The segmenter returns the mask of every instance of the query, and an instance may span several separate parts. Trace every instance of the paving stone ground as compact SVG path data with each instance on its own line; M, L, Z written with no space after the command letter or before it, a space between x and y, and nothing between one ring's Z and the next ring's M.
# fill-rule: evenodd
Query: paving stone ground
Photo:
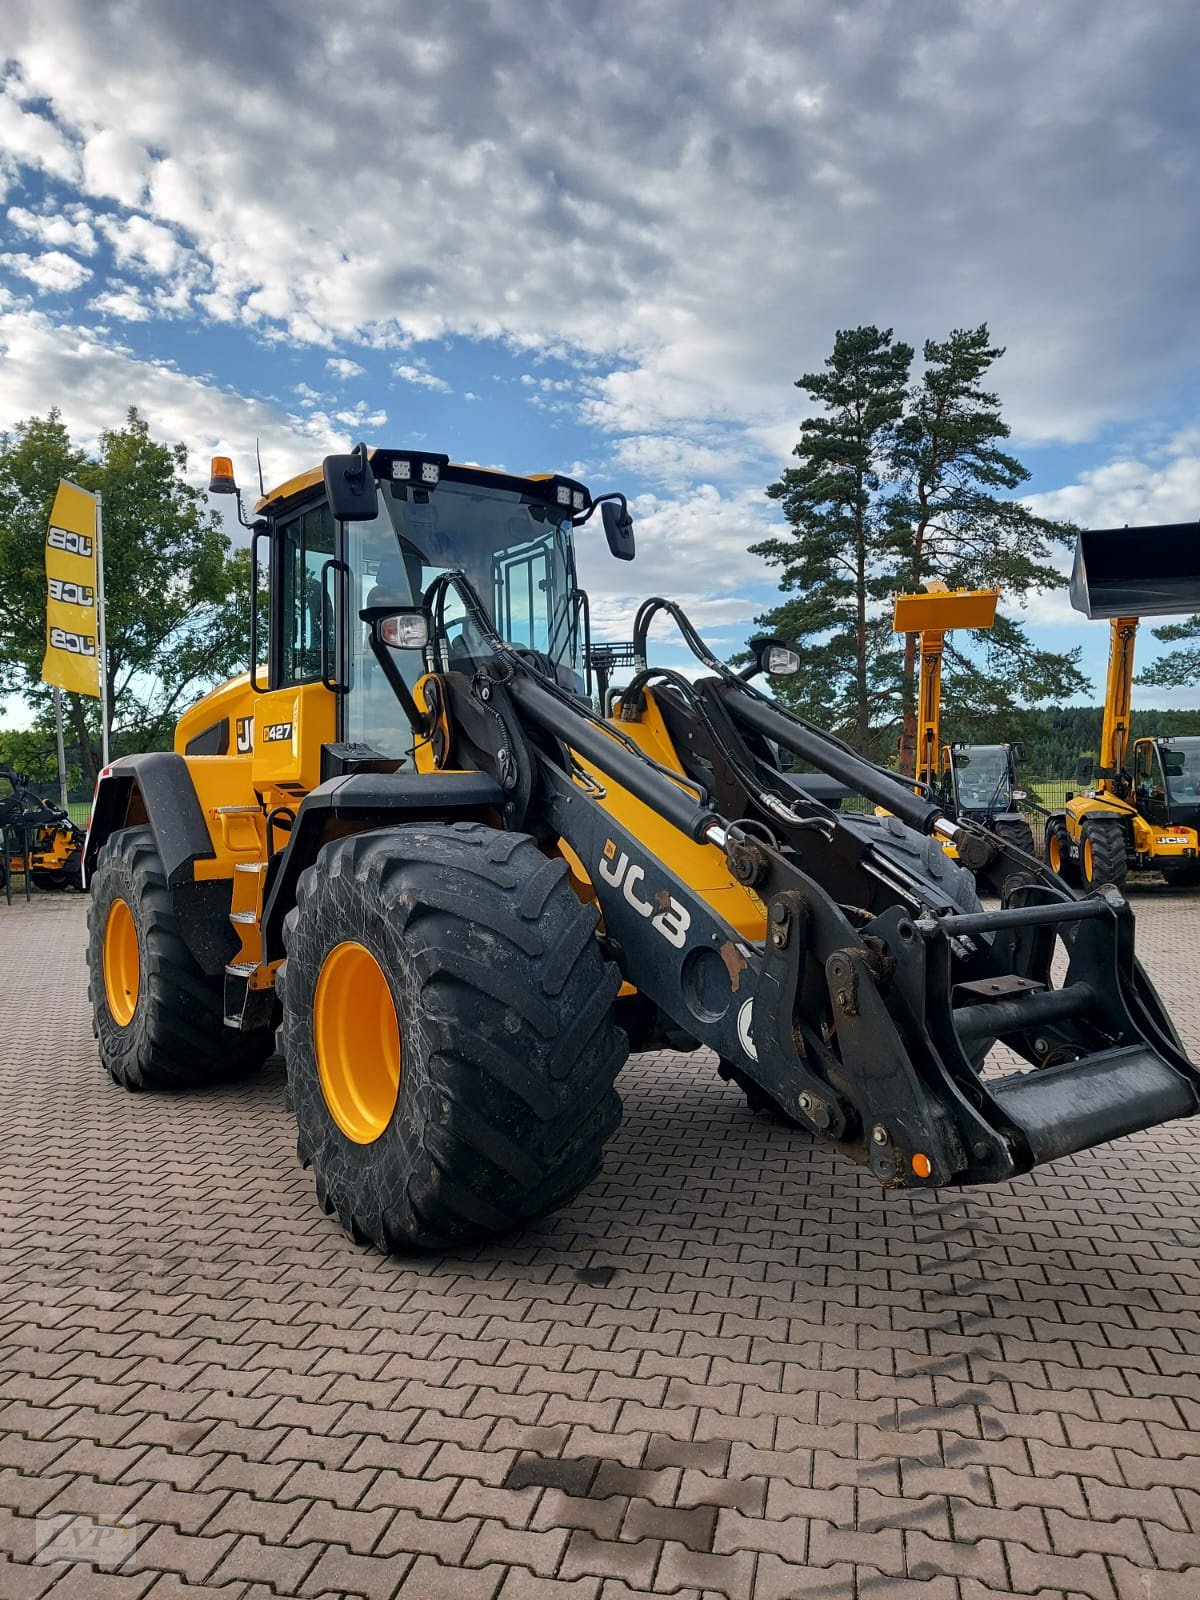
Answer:
M621 1078L627 1114L604 1174L566 1214L503 1243L450 1256L386 1259L353 1245L316 1207L309 1175L298 1167L278 1063L245 1087L174 1097L124 1094L100 1072L90 1032L82 968L84 905L74 897L0 908L0 1599L173 1600L362 1596L375 1600L628 1600L659 1594L690 1600L987 1600L1010 1594L1117 1600L1198 1600L1200 1582L1200 1122L1176 1123L990 1190L891 1197L845 1160L749 1113L706 1056L642 1055ZM1137 893L1139 947L1193 1055L1200 1054L1200 894ZM134 1549L119 1566L35 1562L40 1518L80 1515L133 1527Z

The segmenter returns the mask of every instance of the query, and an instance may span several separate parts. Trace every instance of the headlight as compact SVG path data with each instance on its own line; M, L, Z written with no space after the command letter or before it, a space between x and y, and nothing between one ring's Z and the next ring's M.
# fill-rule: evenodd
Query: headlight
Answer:
M387 645L399 649L422 649L427 645L429 636L428 621L424 613L419 611L404 611L385 617L380 624L380 636Z

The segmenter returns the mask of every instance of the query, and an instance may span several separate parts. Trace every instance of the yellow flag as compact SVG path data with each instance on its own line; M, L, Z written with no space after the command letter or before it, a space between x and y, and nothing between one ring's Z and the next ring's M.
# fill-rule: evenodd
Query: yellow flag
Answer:
M99 630L97 620L97 497L61 479L52 510L45 546L47 589L46 643L42 680L59 688L94 697L100 697Z

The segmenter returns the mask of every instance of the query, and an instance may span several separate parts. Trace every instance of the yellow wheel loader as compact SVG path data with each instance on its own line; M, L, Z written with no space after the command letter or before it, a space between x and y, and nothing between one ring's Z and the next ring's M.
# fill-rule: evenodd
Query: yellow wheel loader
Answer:
M629 1048L708 1048L726 1079L898 1188L994 1181L1200 1108L1200 1079L1134 955L1132 912L1112 889L1080 899L1037 863L788 712L712 654L677 604L655 596L635 617L632 679L599 714L580 669L589 657L588 604L576 581L574 545L600 525L615 558L633 558L634 530L624 499L561 476L522 477L460 465L426 451L357 447L262 498L252 528L252 607L268 560L269 617L253 616L250 670L186 712L172 752L124 758L103 769L89 833L91 995L101 1062L127 1088L204 1083L259 1064L279 1041L303 1160L313 1168L319 1200L353 1236L384 1248L443 1246L508 1230L565 1205L595 1174L621 1113L615 1082ZM893 811L888 817L841 815L780 769L780 751ZM706 673L699 679L648 662L648 629L665 612ZM1000 908L983 910L971 874L943 854L944 840L1006 894ZM997 1043L1017 1051L1027 1069L996 1077L985 1068ZM228 462L216 463L212 488L236 493Z
M1099 760L1081 759L1075 776L1083 791L1069 796L1063 811L1050 814L1046 823L1046 860L1056 872L1087 887L1122 884L1129 870L1158 870L1171 885L1200 885L1200 738L1129 738L1136 635L1140 617L1192 612L1200 607L1200 525L1181 524L1079 532L1069 590L1073 606L1090 618L1110 618L1110 643Z
M1023 757L1023 747L1017 744L941 743L941 682L945 633L956 628L989 629L994 623L999 590L950 590L939 580L930 580L923 592L895 596L893 632L918 634L918 727L915 779L925 792L937 794L949 819L973 821L1021 850L1032 853L1035 845L1031 828L1018 808L1024 796L1017 783L1016 762Z
M28 873L30 883L42 890L77 889L82 888L82 851L85 833L59 806L36 795L27 777L8 766L0 766L0 887L8 889L12 878Z

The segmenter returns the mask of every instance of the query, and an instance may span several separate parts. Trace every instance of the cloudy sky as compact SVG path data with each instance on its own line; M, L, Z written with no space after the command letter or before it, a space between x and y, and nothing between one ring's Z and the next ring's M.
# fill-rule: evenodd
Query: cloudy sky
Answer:
M849 0L447 0L437 7L405 0L234 0L203 6L180 0L4 0L0 87L0 428L57 404L76 437L88 442L136 403L157 435L188 443L199 478L214 450L234 455L248 484L257 436L270 482L354 441L419 445L515 471L563 470L635 499L640 559L617 566L590 540L583 559L598 636L626 636L634 598L664 589L684 601L719 649L734 650L775 592L770 572L745 550L778 516L762 490L786 464L805 402L792 380L823 361L837 328L872 321L914 344L985 320L1007 352L995 376L1039 509L1092 525L1200 517L1198 8L1181 0ZM1050 596L1030 608L1039 643L1084 643L1093 677L1102 672L1106 635Z

